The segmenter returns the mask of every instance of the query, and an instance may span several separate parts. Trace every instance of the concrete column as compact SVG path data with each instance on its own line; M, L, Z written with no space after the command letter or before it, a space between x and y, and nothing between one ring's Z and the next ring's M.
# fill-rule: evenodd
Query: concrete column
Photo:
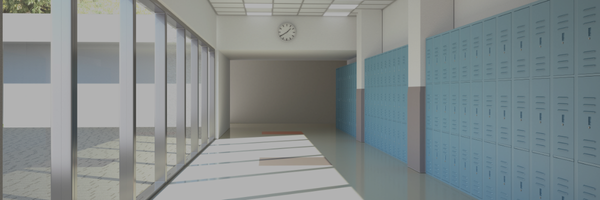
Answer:
M425 39L443 32L454 28L454 0L408 0L408 32L409 64L408 75L409 79L408 98L408 117L407 121L408 127L408 140L407 144L408 152L408 166L412 169L421 173L425 172L425 138L426 133L425 128L425 93L426 89L425 74L426 70Z
M382 10L358 10L357 21L357 55L356 59L357 67L357 78L356 107L356 139L361 142L364 142L364 96L365 92L364 73L364 60L369 57L382 53L383 43L382 28Z

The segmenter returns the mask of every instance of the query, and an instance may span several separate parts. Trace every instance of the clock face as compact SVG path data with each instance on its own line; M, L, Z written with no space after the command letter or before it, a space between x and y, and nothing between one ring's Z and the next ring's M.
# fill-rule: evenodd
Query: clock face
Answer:
M295 37L296 33L296 29L293 24L287 23L285 23L281 25L278 32L279 36L283 41L287 41L291 40Z

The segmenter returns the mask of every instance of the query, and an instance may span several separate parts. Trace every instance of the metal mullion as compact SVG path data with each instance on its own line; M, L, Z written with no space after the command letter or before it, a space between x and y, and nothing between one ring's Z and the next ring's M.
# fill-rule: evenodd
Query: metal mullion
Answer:
M157 13L155 15L155 183L155 189L161 186L166 181L167 157L167 79L167 15L164 13Z
M178 169L182 167L185 162L186 144L186 79L186 64L185 66L186 58L186 33L185 35L186 29L179 27L177 29L176 58L176 74L177 82L176 80L177 88L177 100L176 133L177 165Z
M77 161L77 0L64 0L62 1L52 1L52 30L51 53L51 83L53 91L53 105L51 135L51 199L76 199Z
M199 80L198 51L199 47L197 39L192 39L191 44L191 104L191 146L192 156L198 152L198 148L199 124Z
M202 46L201 49L200 67L201 83L201 90L200 88L201 96L200 102L201 104L200 108L201 110L201 115L200 119L202 120L201 125L201 138L202 142L201 142L204 147L208 142L208 109L208 80L208 46Z
M3 129L4 128L0 129L0 172L4 171L3 170L3 139ZM3 80L3 45L0 45L0 83L4 83ZM3 14L0 14L0 41L3 41ZM3 87L0 87L0 113L4 113L3 110ZM3 181L0 181L0 194L3 194ZM0 124L3 124L3 114L0 114ZM3 174L4 173L0 174L0 180L4 180L3 178ZM1 6L2 8L3 4L0 0L0 8Z
M119 52L120 94L121 101L120 104L120 123L119 136L120 140L119 147L119 196L121 200L127 199L131 200L135 199L135 190L136 178L135 174L136 152L136 0L120 0L120 33Z
M214 53L214 49L210 49L208 53L209 53L208 66L208 83L208 92L209 90L208 97L208 103L209 115L208 119L209 141L215 139L215 130L216 132L215 125L216 125L215 120L215 88L216 90L215 83L215 78Z

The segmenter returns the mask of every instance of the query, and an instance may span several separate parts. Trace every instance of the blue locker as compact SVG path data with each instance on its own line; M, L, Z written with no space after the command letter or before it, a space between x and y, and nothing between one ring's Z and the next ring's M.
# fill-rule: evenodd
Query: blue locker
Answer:
M449 36L449 32L443 34L439 37L440 41L441 50L440 55L439 66L441 74L441 81L439 82L447 82L449 79L449 70L448 63L449 47L448 40Z
M514 200L522 200L529 199L529 184L530 176L529 174L530 170L529 161L530 153L528 152L515 149L513 153L513 178L513 185L512 196Z
M460 29L460 37L459 50L460 48L459 55L460 77L460 81L471 81L470 68L470 26L465 26L461 28Z
M525 7L517 10L513 12L512 27L512 57L513 73L513 77L520 78L529 77L529 65L530 53L529 49L530 33L529 27L530 15L530 7Z
M574 5L573 0L553 0L551 3L551 22L552 26L551 34L552 38L551 49L551 65L552 75L569 75L573 74L574 62L573 51L574 53L574 13L573 15Z
M511 185L512 181L512 163L511 148L498 145L497 148L498 165L497 170L497 196L499 200L511 200L512 193L512 189Z
M552 188L551 186L553 200L573 200L574 198L574 166L573 162L557 158L552 158Z
M450 183L456 187L460 187L459 184L460 177L459 173L460 169L459 170L460 164L460 149L459 144L460 136L457 134L454 134L450 135L450 151L451 149L450 156Z
M445 133L449 133L450 125L448 118L448 110L450 106L451 101L450 103L449 91L450 85L446 84L442 84L444 85L440 85L440 91L441 95L440 108L439 114L441 119L441 132Z
M596 0L577 0L577 23L576 27L577 53L576 57L577 61L578 71L579 74L600 74L600 62L597 60L600 59L600 33L599 35L600 27L597 22L600 20L600 2Z
M481 46L483 51L481 55L483 58L483 62L482 66L483 70L483 79L487 80L496 79L496 42L498 35L496 35L496 19L494 16L493 18L485 20L483 24L483 35L482 33L483 38Z
M470 174L471 180L471 194L482 199L483 195L483 173L486 169L483 169L483 149L482 142L478 140L471 140L471 176Z
M433 71L432 62L433 46L432 39L431 37L426 39L426 80L426 84L428 85L433 83L433 77L432 79L433 74L432 69Z
M471 126L470 128L471 138L476 139L482 140L483 134L483 111L482 113L483 105L483 86L482 82L471 82L471 105L470 112L471 110L470 116Z
M483 145L484 150L483 154L484 158L484 169L482 170L483 178L483 200L491 200L496 199L496 145L492 143L484 142Z
M543 155L532 153L531 156L531 165L532 163L531 170L531 178L532 182L531 187L531 191L530 195L531 199L539 199L550 200L550 157Z
M441 90L440 85L436 85L438 84L434 85L433 102L433 130L435 131L439 131L440 129L441 120L440 116L441 116L440 112L441 112L440 106L441 102Z
M550 1L546 1L541 3L535 4L531 6L531 19L530 23L531 27L530 31L531 37L531 44L530 48L531 52L531 64L530 62L532 76L537 77L546 77L550 75L550 29Z
M578 103L577 120L578 144L579 161L600 165L600 130L598 125L600 124L600 89L597 87L600 86L600 76L594 77L580 77L578 81Z
M459 84L455 83L451 84L450 85L449 90L450 102L450 106L448 109L448 113L449 113L448 117L450 122L450 133L452 134L459 135L460 125L460 101Z
M483 120L483 130L484 136L483 134L484 141L487 141L495 143L496 139L496 82L484 82L483 91L483 109L481 113Z
M484 55L482 51L483 45L483 22L478 22L471 25L470 28L471 32L470 33L470 55L471 59L470 62L471 80L482 80L483 74L482 60Z
M440 153L440 171L442 180L446 182L450 182L450 169L448 165L451 163L449 162L450 156L450 140L449 142L450 137L449 134L445 133L440 133L441 146Z
M460 75L459 64L459 58L460 46L459 44L460 40L459 33L460 33L458 29L452 30L448 38L449 48L448 66L450 71L449 72L449 81L458 81L460 80L459 73Z
M511 109L512 111L511 103L512 99L511 88L511 81L498 81L497 84L497 102L496 100L497 106L497 128L496 132L498 137L496 141L500 144L511 146L512 142L511 131L512 133Z
M548 154L550 153L550 79L537 79L531 81L531 122L532 144L532 151Z
M441 78L441 71L439 62L440 54L440 48L441 40L439 34L438 36L434 36L433 43L433 49L434 47L433 56L433 75L434 73L433 80L434 84L438 84L440 82Z
M552 153L556 156L573 159L574 153L574 82L574 78L556 78L552 80L552 97L551 120L552 127L551 131L552 137Z
M460 132L461 136L466 137L470 137L470 114L469 116L470 110L470 83L460 83L460 115Z
M577 195L579 199L592 200L596 200L600 199L600 191L597 189L600 188L600 168L594 167L586 164L578 163L578 188Z
M497 17L497 24L496 33L497 39L496 52L496 57L497 79L507 79L511 78L512 73L511 56L512 49L511 36L511 29L512 13L507 13L501 15Z
M470 162L470 156L471 158L470 149L470 138L460 137L460 167L459 165L460 173L459 171L460 177L460 189L461 189L467 192L470 192L470 172L471 174L470 167L471 163Z
M530 149L529 137L530 133L530 118L529 114L530 110L529 106L530 98L530 80L519 80L513 82L513 121L512 125L513 129L513 146L517 148L528 150Z

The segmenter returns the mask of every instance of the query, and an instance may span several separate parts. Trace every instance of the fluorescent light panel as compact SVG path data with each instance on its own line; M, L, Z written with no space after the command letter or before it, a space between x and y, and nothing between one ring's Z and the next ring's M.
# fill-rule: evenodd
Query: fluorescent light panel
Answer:
M274 8L300 8L301 4L274 4Z
M250 16L270 16L273 14L269 12L247 12L247 15Z
M245 4L245 7L248 8L267 8L269 9L273 7L273 5L271 4Z
M349 12L327 12L322 16L347 16L351 13Z
M228 4L218 3L214 3L212 4L214 8L243 8L244 6L244 4Z
M358 5L359 4L331 4L329 7L330 10L337 9L351 10L355 9Z

